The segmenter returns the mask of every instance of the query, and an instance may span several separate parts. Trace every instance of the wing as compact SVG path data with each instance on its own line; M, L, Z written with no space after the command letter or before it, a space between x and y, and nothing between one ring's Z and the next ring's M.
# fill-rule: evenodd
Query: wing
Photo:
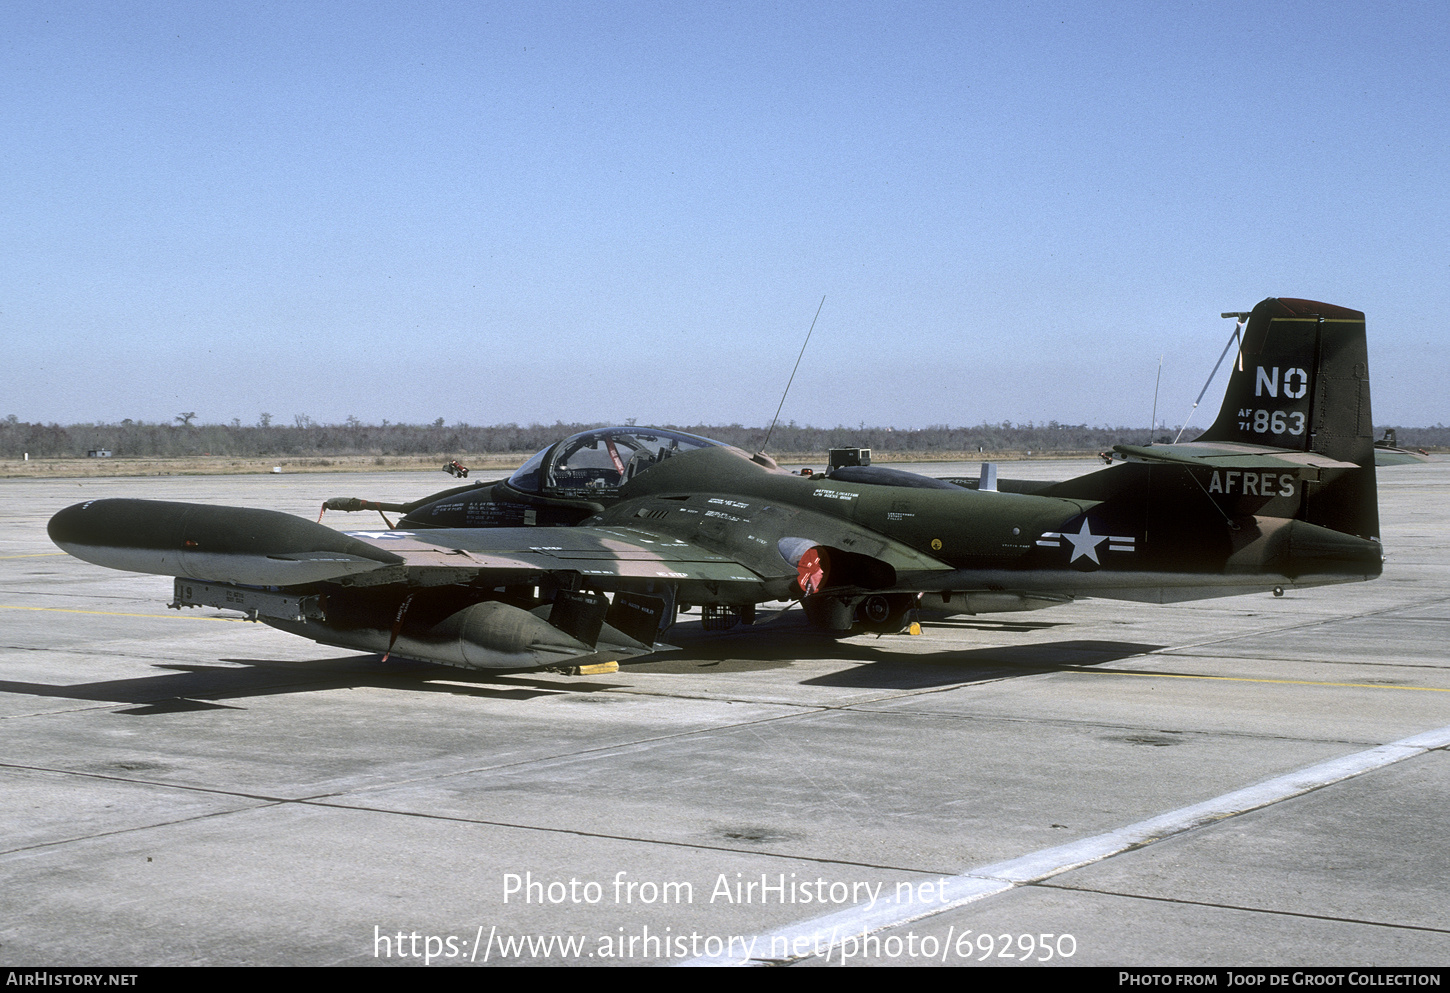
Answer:
M74 556L108 567L176 577L174 605L236 608L273 626L327 644L470 667L520 668L623 658L656 650L657 635L672 617L676 597L701 602L748 604L771 598L767 588L785 590L795 574L781 559L777 576L766 577L729 556L684 539L629 527L457 529L340 532L305 519L271 511L126 499L88 501L59 512L49 523L51 539ZM553 587L543 603L527 586ZM616 593L612 601L592 590Z
M620 589L643 588L653 581L708 584L714 587L736 586L743 599L762 588L768 579L730 557L678 538L630 527L517 527L499 528L373 531L352 531L343 533L377 550L398 556L410 582L417 585L497 580L495 586L533 582L546 575L573 572L607 586Z

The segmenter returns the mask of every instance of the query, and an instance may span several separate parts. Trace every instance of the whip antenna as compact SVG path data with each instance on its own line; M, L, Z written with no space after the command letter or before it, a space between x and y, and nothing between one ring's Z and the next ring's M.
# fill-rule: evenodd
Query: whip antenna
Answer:
M1190 409L1183 424L1174 440L1175 445L1185 431L1192 416L1210 386L1230 348L1237 342L1241 343L1241 333L1245 327L1250 314L1246 312L1230 312L1220 315L1224 318L1234 317L1236 321L1234 331L1214 367L1197 398Z
M1155 391L1152 411L1152 415L1150 419L1150 432L1148 442L1149 446L1153 444L1153 436L1156 429L1156 406L1158 401L1159 387L1161 380L1161 372L1164 356L1160 356L1160 360L1158 366L1157 375L1155 379Z
M825 296L823 295L821 303L813 320L784 392L775 416L760 447L758 454L763 454L767 446L774 428L778 422L780 414L802 357L824 304Z

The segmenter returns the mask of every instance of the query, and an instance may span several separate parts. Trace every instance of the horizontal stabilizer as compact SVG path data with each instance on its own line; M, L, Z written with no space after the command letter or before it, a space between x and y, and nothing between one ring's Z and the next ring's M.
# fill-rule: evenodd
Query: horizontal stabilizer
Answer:
M1115 445L1113 450L1128 461L1160 463L1215 468L1242 469L1357 469L1356 463L1338 461L1314 452L1299 452L1290 450L1240 445L1211 445L1190 443L1167 446L1147 446Z

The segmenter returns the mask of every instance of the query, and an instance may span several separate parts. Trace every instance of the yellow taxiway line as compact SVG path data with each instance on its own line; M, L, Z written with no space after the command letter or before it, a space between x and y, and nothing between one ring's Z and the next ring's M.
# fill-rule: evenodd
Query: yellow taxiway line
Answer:
M112 616L154 618L165 618L173 616L169 614L163 615L64 608L12 605L6 605L0 604L0 609L9 609L58 612ZM240 622L246 619L237 617L226 617L205 614L201 615L177 612L175 616L188 619L210 619L224 621Z
M1141 671L1062 666L1060 671L1107 675L1115 675L1166 678L1227 681L1346 688L1356 688L1450 692L1450 687L1435 687L1337 682L1246 677L1235 677L1199 674L1188 674L1147 671Z

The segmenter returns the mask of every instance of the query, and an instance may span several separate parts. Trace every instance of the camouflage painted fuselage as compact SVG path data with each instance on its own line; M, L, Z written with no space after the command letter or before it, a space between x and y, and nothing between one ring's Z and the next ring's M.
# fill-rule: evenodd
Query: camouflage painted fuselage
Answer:
M646 653L657 648L682 605L701 605L707 627L750 622L759 602L799 599L811 620L826 631L899 630L915 610L973 613L1037 609L1088 596L1167 602L1375 578L1382 571L1363 314L1310 301L1269 299L1249 316L1219 418L1192 444L1116 448L1122 463L1061 483L932 478L860 463L802 476L782 471L768 458L671 430L630 427L580 432L539 453L507 480L463 486L402 506L339 497L324 505L339 510L378 509L406 514L390 530L340 532L276 512L127 500L91 500L55 515L49 533L67 552L110 567L176 576L175 605L233 607L277 627L326 643L476 667L522 667Z

